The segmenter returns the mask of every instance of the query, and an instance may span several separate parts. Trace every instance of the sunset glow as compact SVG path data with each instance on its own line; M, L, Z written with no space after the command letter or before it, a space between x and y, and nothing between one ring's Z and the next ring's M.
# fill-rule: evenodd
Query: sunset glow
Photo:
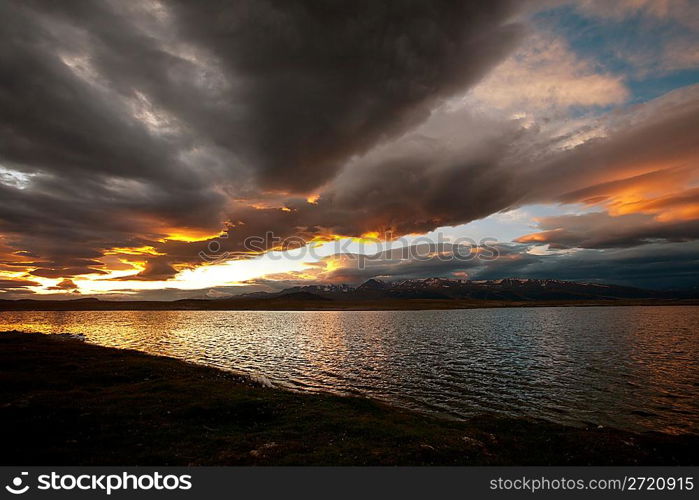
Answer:
M11 7L4 73L19 75L0 117L11 132L0 149L0 297L14 299L35 297L182 298L279 289L302 282L358 282L379 275L390 281L434 272L442 276L497 277L546 273L563 278L571 274L567 258L574 254L582 266L627 249L654 261L655 276L618 278L615 264L597 265L595 280L613 279L632 286L690 286L694 270L680 284L665 279L656 245L695 249L699 235L699 69L696 12L687 1L669 2L546 2L502 7L464 24L455 13L429 13L424 26L440 26L399 50L403 42L378 38L370 22L356 24L369 49L364 53L341 20L336 26L337 45L300 40L315 30L293 30L295 36L272 28L267 52L258 54L259 34L231 21L237 41L180 28L209 10L157 1L120 10L114 4L83 14L54 12L32 4ZM503 256L499 261L433 265L391 259L390 250L447 234L430 255L435 262L451 242L487 238L496 241ZM384 265L362 270L350 254L371 255L384 252ZM308 61L308 65L287 72L277 61ZM96 18L115 26L115 39L104 35Z

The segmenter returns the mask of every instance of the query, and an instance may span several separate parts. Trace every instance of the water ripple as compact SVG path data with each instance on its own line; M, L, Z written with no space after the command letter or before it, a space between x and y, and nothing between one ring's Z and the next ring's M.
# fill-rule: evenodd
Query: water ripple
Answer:
M336 311L310 312L228 311L0 312L0 329L84 334L90 342L108 346L135 349L266 377L277 385L308 391L327 391L343 394L362 394L417 410L459 417L485 412L542 418L569 424L590 423L636 430L657 430L669 432L699 432L699 307L644 307L528 308L434 311Z

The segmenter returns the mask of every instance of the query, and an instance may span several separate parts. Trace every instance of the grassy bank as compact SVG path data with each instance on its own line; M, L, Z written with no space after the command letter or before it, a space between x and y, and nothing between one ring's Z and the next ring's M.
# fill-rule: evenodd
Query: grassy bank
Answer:
M9 332L0 334L0 461L4 465L154 465L317 464L324 465L403 464L478 465L667 464L698 464L699 436L672 436L652 433L634 434L608 429L578 429L542 422L484 417L462 422L446 421L392 408L366 399L300 394L257 386L244 377L167 358L151 356L132 351L103 348L64 337Z

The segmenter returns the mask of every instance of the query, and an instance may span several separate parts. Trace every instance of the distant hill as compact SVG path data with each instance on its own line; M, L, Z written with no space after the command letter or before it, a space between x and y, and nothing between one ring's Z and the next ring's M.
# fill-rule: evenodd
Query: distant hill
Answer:
M427 278L388 282L372 278L358 286L328 284L297 286L273 293L257 292L227 298L211 299L187 299L172 301L103 301L93 298L66 300L0 300L0 310L232 310L384 310L407 309L440 309L561 305L618 305L699 304L699 291L659 291L605 284L550 280L510 278L494 280L458 280L439 278Z
M370 279L356 288L346 285L316 285L298 286L274 293L263 293L248 294L240 297L272 298L302 292L309 293L330 299L374 300L379 299L467 299L508 301L573 300L679 298L689 298L693 294L676 292L667 292L605 284L552 280L509 278L494 280L459 280L440 278L428 278L406 280L389 283L375 279Z

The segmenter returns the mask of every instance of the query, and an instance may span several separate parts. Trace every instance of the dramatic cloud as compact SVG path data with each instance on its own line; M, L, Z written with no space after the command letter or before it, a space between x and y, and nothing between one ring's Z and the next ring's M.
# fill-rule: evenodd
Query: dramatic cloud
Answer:
M659 221L654 216L643 214L635 214L615 216L597 212L583 215L569 215L539 219L539 227L542 231L517 238L517 242L553 245L557 247L602 248L629 247L663 240L668 241L688 241L699 239L699 224L696 219L686 221L682 220L667 223Z
M246 159L254 164L263 185L283 190L309 190L329 180L346 159L424 120L439 101L476 81L513 46L518 30L503 23L511 11L506 1L484 3L456 1L389 3L363 0L349 4L305 2L212 2L200 3L182 2L175 12L185 34L212 51L236 79L239 92L234 102L241 110L244 129L227 127L211 130L218 143L245 152ZM234 135L243 133L239 143Z
M605 106L624 102L629 96L629 92L620 76L598 73L592 62L581 58L572 51L565 40L550 34L533 33L518 50L497 68L473 90L473 97L491 106L518 111L563 111L572 106Z
M570 280L605 283L615 283L652 289L685 288L695 288L699 275L699 243L650 244L639 247L604 250L549 251L544 254L533 252L530 244L499 244L494 246L498 252L498 258L475 258L467 260L452 257L447 245L438 252L428 253L425 249L387 252L368 259L359 256L329 257L303 273L295 272L268 276L266 280L252 280L244 291L250 291L258 287L271 291L290 286L312 282L324 283L328 282L358 284L370 278L378 278L388 281L421 278L428 276L456 279L498 279L512 277Z
M73 291L77 293L77 289L78 287L72 280L68 279L64 279L54 286L47 288L50 290L54 290Z
M186 241L220 232L230 200L255 194L253 180L281 190L308 190L331 178L343 160L425 119L440 100L476 81L512 47L518 30L508 24L509 2L413 2L393 8L374 2L359 2L349 6L275 2L200 2L196 3L78 2L62 5L28 1L2 4L3 45L0 49L0 126L4 138L0 146L0 214L2 230L14 247L37 252L46 260L46 274L78 275L94 271L100 264L70 265L64 258L95 259L112 247L138 247L163 238Z
M670 55L664 73L696 64L694 9L683 2L620 2L613 6L591 1L571 7L559 2L464 1L354 2L213 1L197 2L80 1L57 3L29 0L0 3L0 275L3 291L94 291L154 294L202 268L258 257L278 244L266 235L297 238L296 244L389 231L398 236L461 224L532 203L579 204L597 212L540 219L532 234L522 236L502 265L559 258L529 253L540 246L603 249L697 240L699 163L699 87L678 83L647 100L634 95L633 76L587 53L555 23L543 28L539 8L552 20L573 12L591 22L619 24L633 15L663 25L658 46ZM439 269L416 265L396 275L428 274ZM253 251L243 244L247 237L265 237ZM682 36L663 35L671 24ZM470 266L449 271L472 274ZM655 57L634 64L648 67Z
M18 279L0 279L0 290L13 290L24 289L30 287L39 286L39 283L34 281Z
M518 120L498 121L467 111L437 113L416 131L375 150L347 166L311 208L298 208L303 213L321 207L329 222L315 221L319 225L337 224L333 229L341 234L360 234L366 231L391 229L398 234L426 231L438 226L459 224L528 203L553 202L603 204L622 208L621 196L637 195L635 202L646 199L647 205L635 211L649 210L653 199L658 198L658 211L663 210L660 198L665 199L666 219L679 205L688 219L698 218L688 207L696 207L696 198L684 186L699 179L699 129L693 125L699 121L699 87L692 87L603 120L598 126L607 129L602 136L569 148L570 137L551 138L535 127L526 128ZM346 227L338 223L346 219Z

